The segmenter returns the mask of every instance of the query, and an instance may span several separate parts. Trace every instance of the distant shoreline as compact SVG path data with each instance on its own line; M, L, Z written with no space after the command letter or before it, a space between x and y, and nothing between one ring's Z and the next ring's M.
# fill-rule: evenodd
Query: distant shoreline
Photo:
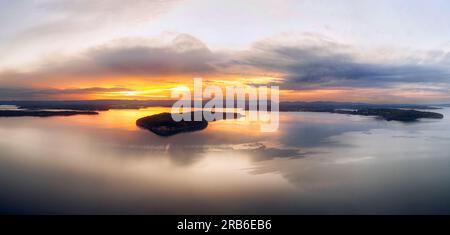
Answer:
M78 100L56 101L30 101L0 101L0 105L14 105L21 109L37 110L48 109L55 109L89 111L106 111L112 109L138 109L150 107L171 107L177 101L171 100ZM375 104L371 103L349 102L315 101L317 102L286 101L284 101L279 103L280 111L299 111L299 109L349 109L372 108L392 108L399 109L403 108L408 109L439 109L439 107L450 107L450 104ZM248 108L248 104L246 104L246 108Z
M279 112L320 112L367 116L373 116L381 118L388 121L399 121L408 122L415 121L421 118L440 119L445 118L442 114L434 112L422 111L423 110L433 110L440 109L438 105L397 104L376 104L362 103L340 102L280 102L279 107ZM19 108L16 110L0 110L0 117L11 117L30 116L39 117L60 116L83 115L96 115L100 111L106 111L112 109L138 109L152 107L170 107L174 102L169 100L159 101L143 101L104 100L102 101L0 101L0 105L13 105ZM447 107L447 105L439 105L442 107ZM249 106L246 106L247 111Z

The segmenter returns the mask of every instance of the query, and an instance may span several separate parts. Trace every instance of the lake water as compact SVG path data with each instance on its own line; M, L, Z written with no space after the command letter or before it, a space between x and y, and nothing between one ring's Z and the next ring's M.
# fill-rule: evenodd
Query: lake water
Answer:
M224 214L450 214L450 109L437 110L445 115L444 120L424 120L413 123L388 122L369 117L322 113L280 113L280 130L269 133L261 133L259 123L242 120L224 120L211 123L206 130L169 137L161 137L135 126L135 119L169 110L165 108L150 108L139 110L110 110L95 116L0 118L0 213L7 213L128 214L192 214L199 213Z

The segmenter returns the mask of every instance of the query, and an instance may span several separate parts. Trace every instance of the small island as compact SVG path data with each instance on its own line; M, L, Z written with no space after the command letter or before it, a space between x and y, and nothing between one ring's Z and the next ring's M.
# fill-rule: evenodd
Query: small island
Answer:
M171 136L180 133L197 131L205 129L208 125L208 121L204 119L202 111L198 111L194 112L190 112L192 122L183 120L177 122L172 118L172 114L167 112L145 117L141 118L136 121L136 125L142 128L149 130L154 133L160 136ZM233 113L219 112L221 113L212 112L212 114L216 114L217 120L223 120L229 118L236 119L244 116L238 113ZM202 121L194 121L195 112L196 113L200 112L202 116ZM187 115L179 113L174 115Z
M62 116L83 115L97 115L98 113L99 112L91 111L57 111L35 110L0 110L0 117L43 117L58 116Z
M149 130L154 133L160 136L171 136L179 133L197 131L205 129L208 125L208 122L202 118L202 121L188 121L182 120L178 122L173 120L171 113L162 113L154 115L141 118L136 121L137 126ZM193 111L190 115L194 115Z

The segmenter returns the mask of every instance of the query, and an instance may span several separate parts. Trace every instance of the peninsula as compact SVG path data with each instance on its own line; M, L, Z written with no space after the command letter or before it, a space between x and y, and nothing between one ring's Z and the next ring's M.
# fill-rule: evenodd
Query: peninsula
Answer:
M25 116L34 117L42 117L59 116L63 116L82 115L97 115L98 113L99 112L91 111L56 111L36 110L0 110L0 117L27 117Z
M365 108L367 109L349 110L335 110L334 113L347 114L355 115L370 116L376 116L388 121L395 121L410 122L415 121L422 118L433 119L443 119L444 116L440 113L424 111L411 110L399 109L371 109Z
M283 103L280 103L280 112L320 112L367 116L372 116L389 121L412 122L422 118L431 119L443 119L445 115L435 112L431 112L426 110L438 110L439 108L434 106L401 104L378 104L356 103L325 102L324 102L287 102Z

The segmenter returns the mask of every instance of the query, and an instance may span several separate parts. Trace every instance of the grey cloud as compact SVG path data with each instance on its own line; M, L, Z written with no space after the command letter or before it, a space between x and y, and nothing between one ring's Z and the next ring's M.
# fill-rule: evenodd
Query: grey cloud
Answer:
M193 37L186 35L180 35L174 39L172 47L161 48L144 46L140 45L131 47L121 48L109 48L97 49L90 51L88 55L92 63L100 70L107 73L111 72L125 74L142 74L146 75L150 74L163 75L203 73L211 72L214 68L208 63L214 59L213 53L202 43Z
M117 41L88 50L80 56L73 58L65 59L63 58L43 63L37 70L31 72L7 71L0 73L0 85L7 86L24 86L27 84L34 84L48 81L59 82L69 79L69 81L78 81L84 79L91 81L97 78L106 77L114 78L116 76L130 75L135 76L145 76L149 79L157 79L161 76L188 75L197 76L213 73L216 69L212 63L221 57L210 51L207 46L197 39L187 34L179 34L167 45L156 45L154 41L138 40L128 40L126 44L121 41Z
M329 87L387 87L402 83L450 83L450 69L445 65L444 61L438 61L441 63L422 63L418 58L414 59L408 58L407 62L402 61L394 62L385 62L365 60L360 59L357 54L366 54L370 57L371 52L358 51L347 46L323 40L318 40L312 46L309 41L304 44L300 41L295 45L288 45L278 44L271 42L262 42L258 43L249 51L245 53L239 58L229 62L226 66L245 66L248 68L255 68L259 70L282 74L285 81L281 86L282 88L297 89L311 89Z

